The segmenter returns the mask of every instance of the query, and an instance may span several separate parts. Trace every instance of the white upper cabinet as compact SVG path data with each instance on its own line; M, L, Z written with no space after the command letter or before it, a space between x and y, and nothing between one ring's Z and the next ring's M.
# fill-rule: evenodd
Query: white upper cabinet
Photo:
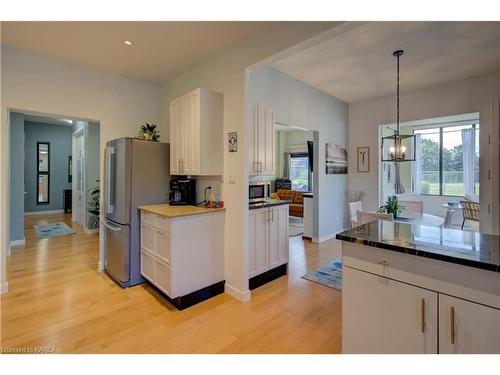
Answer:
M221 94L206 89L198 88L170 102L170 174L175 175L223 175L223 98Z
M258 104L254 106L253 117L253 122L250 135L249 174L251 175L268 176L275 176L275 109Z

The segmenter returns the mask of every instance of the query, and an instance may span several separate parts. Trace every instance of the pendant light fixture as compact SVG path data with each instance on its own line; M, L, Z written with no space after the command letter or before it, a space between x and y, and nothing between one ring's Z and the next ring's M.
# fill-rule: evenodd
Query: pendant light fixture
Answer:
M397 84L396 107L396 115L397 121L395 130L393 135L382 137L381 150L381 158L382 162L396 162L415 161L415 136L412 134L401 134L400 131L400 57L404 54L404 50L397 50L392 54L397 60Z

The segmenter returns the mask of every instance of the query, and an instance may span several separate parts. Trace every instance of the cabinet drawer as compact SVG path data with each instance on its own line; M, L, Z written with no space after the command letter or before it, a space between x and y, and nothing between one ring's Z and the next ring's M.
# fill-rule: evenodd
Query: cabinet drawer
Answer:
M141 224L145 224L151 226L155 226L155 217L156 215L142 211L141 214Z
M155 277L155 261L152 255L148 254L148 253L141 249L140 259L141 275L145 277L145 278L154 283Z
M155 242L155 234L156 230L152 227L145 223L141 223L140 241L140 245L141 249L150 254L154 254Z
M158 229L167 233L170 233L171 231L171 219L163 216L155 215L155 225Z
M166 263L156 259L154 260L155 266L155 277L156 275L155 285L172 298L172 280L171 267Z
M171 247L170 234L160 230L155 230L154 237L155 246L154 249L154 253L160 260L165 262L171 265Z

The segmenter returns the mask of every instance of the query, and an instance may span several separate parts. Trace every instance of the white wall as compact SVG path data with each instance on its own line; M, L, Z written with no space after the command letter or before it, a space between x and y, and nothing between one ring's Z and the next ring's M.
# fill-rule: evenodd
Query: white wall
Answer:
M252 71L249 78L249 101L251 105L259 102L276 108L276 121L288 125L318 131L319 135L319 142L315 142L315 147L319 157L318 162L318 177L314 184L314 193L319 199L314 201L318 206L316 212L318 212L318 233L312 234L319 240L333 237L334 234L348 226L346 206L347 175L326 175L325 170L325 143L347 145L348 104L271 67L262 67Z
M101 128L100 149L103 150L106 141L113 138L136 135L139 125L145 121L158 123L160 116L160 88L121 77L105 74L55 60L39 55L2 46L1 53L1 121L0 144L1 166L0 193L0 243L1 247L0 266L0 287L6 284L5 259L7 250L8 232L7 214L9 201L7 188L8 176L7 160L8 146L8 110L28 111L99 121ZM101 162L100 168L101 182L103 167Z
M476 112L480 112L480 141L481 231L492 232L491 217L488 212L488 206L492 201L492 193L491 184L488 178L488 171L491 165L491 148L488 141L492 125L492 100L497 100L500 95L500 73L494 73L481 76L448 83L441 84L411 91L402 91L401 96L401 121L412 121L422 119ZM378 126L382 124L394 123L395 119L395 97L392 95L351 104L349 106L349 189L357 190L363 186L366 193L364 201L365 208L373 210L379 206L378 175L379 159ZM370 173L357 173L356 166L356 150L357 146L370 146Z
M248 198L247 194L248 176L248 149L247 128L248 114L245 101L246 68L281 51L316 35L336 25L332 23L307 23L285 22L283 23L267 25L230 47L168 82L162 89L162 119L161 124L162 140L168 139L169 129L169 105L170 101L197 87L202 87L222 93L224 98L224 180L221 194L226 206L225 270L226 280L226 292L243 301L251 297L248 288L248 233L247 226ZM238 131L239 152L227 153L227 132ZM228 174L234 175L235 184L226 183Z

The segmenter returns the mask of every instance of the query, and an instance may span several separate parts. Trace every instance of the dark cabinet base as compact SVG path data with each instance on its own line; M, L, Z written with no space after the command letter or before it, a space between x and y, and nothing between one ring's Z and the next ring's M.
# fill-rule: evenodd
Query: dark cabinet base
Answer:
M183 310L194 305L204 301L215 296L224 292L225 281L221 281L201 289L193 292L187 295L174 298L171 298L156 287L152 284L149 283L149 285L159 292L163 296L174 306L179 310Z
M249 289L252 290L265 284L287 274L287 264L284 264L249 279Z

